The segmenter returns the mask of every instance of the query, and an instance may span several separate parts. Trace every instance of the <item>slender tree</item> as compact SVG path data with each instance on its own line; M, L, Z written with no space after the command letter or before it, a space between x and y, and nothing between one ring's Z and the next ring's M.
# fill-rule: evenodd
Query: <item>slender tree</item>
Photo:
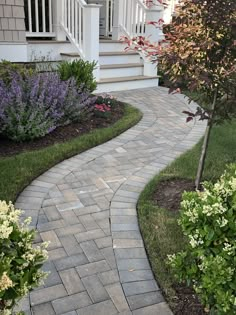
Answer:
M202 120L207 119L208 122L205 134L195 183L197 189L199 189L211 130L213 124L234 116L236 112L236 20L236 0L181 0L176 10L173 22L165 28L165 40L159 43L155 43L151 42L151 38L138 37L131 40L126 39L129 49L142 50L153 62L158 63L158 67L168 76L171 84L170 92L177 91L184 89L194 93L190 97L191 100L198 101L201 105L195 113L185 111L184 113L188 115L187 122L197 117ZM162 20L158 21L150 21L150 23L157 27L162 27Z

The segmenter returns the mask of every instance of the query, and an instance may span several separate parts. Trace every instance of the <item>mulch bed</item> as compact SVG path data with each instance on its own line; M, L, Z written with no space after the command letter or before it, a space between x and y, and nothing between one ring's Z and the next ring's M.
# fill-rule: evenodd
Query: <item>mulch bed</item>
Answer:
M59 127L55 130L42 138L37 139L32 141L19 143L12 141L6 138L0 136L0 157L5 157L12 156L25 151L29 151L41 149L54 144L58 143L62 143L74 138L76 138L93 130L99 128L103 128L108 127L112 125L123 116L124 112L124 104L117 101L117 106L112 107L111 115L104 117L98 117L92 113L86 118L82 118L80 122L61 127Z
M193 181L184 179L173 179L169 180L166 180L159 183L154 195L154 200L157 205L170 211L176 213L178 213L180 207L180 203L182 198L182 193L185 191L193 191L195 186ZM175 315L203 315L207 314L204 309L195 293L194 293L193 289L183 285L177 285L173 286L176 293L176 299L172 310Z

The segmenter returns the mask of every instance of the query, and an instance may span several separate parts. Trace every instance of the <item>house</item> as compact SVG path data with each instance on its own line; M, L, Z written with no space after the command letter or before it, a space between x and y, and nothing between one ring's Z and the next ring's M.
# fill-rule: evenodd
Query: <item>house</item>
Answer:
M14 62L41 62L46 60L50 62L57 62L64 59L71 60L78 58L82 58L89 61L97 60L97 68L94 74L98 82L98 91L109 91L154 86L159 85L155 67L136 52L124 52L125 46L119 40L122 35L132 38L139 35L150 36L154 42L160 40L163 36L162 32L145 23L149 20L157 20L164 17L168 20L172 12L172 4L175 0L168 0L171 5L164 6L155 0L153 5L147 7L144 0L25 0L0 0L0 58Z

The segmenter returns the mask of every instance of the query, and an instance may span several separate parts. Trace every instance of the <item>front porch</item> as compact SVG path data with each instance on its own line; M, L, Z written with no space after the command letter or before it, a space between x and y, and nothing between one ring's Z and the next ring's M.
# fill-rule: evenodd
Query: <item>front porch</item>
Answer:
M1 41L0 58L16 62L29 62L44 61L57 62L64 59L71 60L79 58L90 61L96 60L97 64L97 68L94 74L100 86L106 84L105 91L112 89L116 89L112 83L118 82L120 86L124 87L127 83L134 88L143 87L155 86L159 83L156 74L156 68L151 65L145 58L137 53L132 53L128 54L124 53L125 46L118 41L123 36L130 38L138 36L150 36L154 41L158 41L163 38L162 32L147 24L147 21L158 20L164 16L164 6L157 2L152 7L147 7L142 0L86 0L42 0L22 0L22 4L24 8L25 26L24 32L25 40L15 43L13 37L11 42Z

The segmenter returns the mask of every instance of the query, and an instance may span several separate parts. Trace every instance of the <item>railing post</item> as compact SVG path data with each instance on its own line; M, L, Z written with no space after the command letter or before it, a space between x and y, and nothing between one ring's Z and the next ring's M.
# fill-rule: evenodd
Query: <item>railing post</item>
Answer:
M112 37L113 40L119 40L122 34L121 32L120 25L122 24L122 20L124 12L124 1L122 0L115 0L114 3L114 18L113 22Z
M146 21L153 21L158 22L159 19L163 19L164 13L164 6L157 2L156 1L146 12ZM155 26L148 24L149 25L146 25L145 37L150 36L150 41L155 42L157 42L163 39L164 37L162 30L163 29L156 28Z
M158 23L159 19L163 19L164 10L164 6L160 4L160 3L156 1L146 12L146 21L154 21ZM145 37L149 37L150 42L158 42L165 38L161 28L160 29L150 24L146 24L145 35ZM157 68L156 64L151 63L147 58L145 58L144 63L144 75L149 76L155 76L157 73Z
M97 64L97 67L95 71L94 70L94 75L97 81L99 80L100 65L99 64L99 13L101 5L93 4L89 4L84 7L84 12L83 29L86 30L86 35L84 32L83 37L83 47L85 59L91 62L96 60Z
M61 26L62 19L63 17L63 12L65 15L63 4L65 0L52 0L52 5L53 23L53 32L55 32L57 41L62 41L66 40L66 35Z

